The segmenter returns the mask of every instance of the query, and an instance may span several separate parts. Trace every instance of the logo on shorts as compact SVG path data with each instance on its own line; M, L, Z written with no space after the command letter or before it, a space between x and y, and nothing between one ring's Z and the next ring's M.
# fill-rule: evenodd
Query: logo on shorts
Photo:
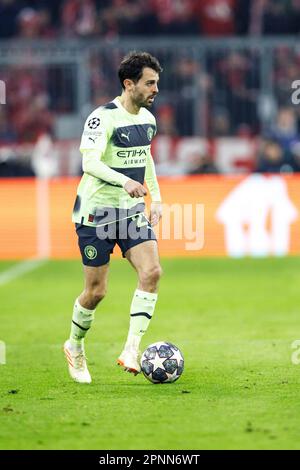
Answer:
M96 129L100 124L100 119L98 118L93 118L88 121L88 127L92 129Z
M147 136L149 141L151 141L153 137L154 133L153 129L152 127L148 127L147 132Z
M84 249L84 253L86 257L90 260L92 260L96 258L97 254L97 250L94 246L90 245L87 245Z

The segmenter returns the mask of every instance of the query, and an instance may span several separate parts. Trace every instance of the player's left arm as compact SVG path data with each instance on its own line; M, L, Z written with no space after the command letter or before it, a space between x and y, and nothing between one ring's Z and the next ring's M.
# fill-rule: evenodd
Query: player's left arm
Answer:
M150 193L152 199L150 213L150 222L153 226L157 225L162 216L162 203L161 196L156 174L154 162L151 153L147 159L145 175L145 180Z

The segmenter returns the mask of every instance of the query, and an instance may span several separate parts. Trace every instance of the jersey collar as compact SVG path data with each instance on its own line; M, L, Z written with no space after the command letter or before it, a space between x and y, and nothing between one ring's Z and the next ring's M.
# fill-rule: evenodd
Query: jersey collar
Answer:
M121 103L120 100L120 96L117 96L113 101L114 104L116 104L116 106L129 116L133 117L135 116L139 116L141 112L141 107L138 113L136 114L131 113L127 111Z

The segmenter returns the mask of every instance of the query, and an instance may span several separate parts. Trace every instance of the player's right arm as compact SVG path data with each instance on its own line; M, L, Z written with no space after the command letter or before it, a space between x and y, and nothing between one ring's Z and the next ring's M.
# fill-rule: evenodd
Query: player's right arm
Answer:
M85 124L80 146L80 150L82 154L82 168L84 172L90 175L103 180L113 185L123 187L126 192L132 197L140 197L146 195L146 190L139 182L135 181L120 173L112 169L101 160L105 152L110 135L109 123L104 120L102 114L96 114L94 111L87 119Z

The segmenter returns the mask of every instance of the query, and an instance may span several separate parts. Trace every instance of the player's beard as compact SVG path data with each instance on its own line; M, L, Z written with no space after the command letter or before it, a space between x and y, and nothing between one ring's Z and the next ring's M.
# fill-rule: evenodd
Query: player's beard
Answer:
M153 98L157 95L149 95L145 98L143 94L139 93L134 99L134 102L136 106L140 107L138 108L144 107L149 108L152 106L153 102L153 101L148 102L149 98Z

